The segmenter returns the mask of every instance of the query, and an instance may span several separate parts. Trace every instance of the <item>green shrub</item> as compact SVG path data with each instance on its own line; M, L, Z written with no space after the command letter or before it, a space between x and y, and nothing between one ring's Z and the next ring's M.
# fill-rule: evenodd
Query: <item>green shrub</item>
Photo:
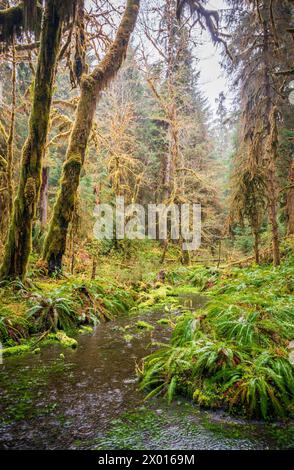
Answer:
M294 276L294 266L286 261L280 268L262 267L243 269L235 268L221 275L213 274L214 282L209 290L210 302L197 312L188 312L178 317L169 345L159 345L159 349L145 359L142 368L139 372L141 389L149 389L148 397L158 394L164 394L170 402L176 393L184 393L202 406L226 408L232 412L245 414L250 417L266 419L292 415L294 390L293 368L289 361L288 343L294 338L292 284ZM186 279L203 286L205 277L198 268L192 278L186 275ZM211 279L211 272L207 279Z
M58 329L69 330L77 323L77 318L75 312L75 305L73 301L66 297L60 297L60 292L57 290L52 292L50 296L43 296L39 294L34 294L32 301L33 304L27 312L27 319L32 322L33 320L34 328L38 331L57 331Z

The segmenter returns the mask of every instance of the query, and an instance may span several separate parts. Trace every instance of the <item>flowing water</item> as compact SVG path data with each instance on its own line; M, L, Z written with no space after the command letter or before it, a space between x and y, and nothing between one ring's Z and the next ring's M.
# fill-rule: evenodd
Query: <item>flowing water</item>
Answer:
M169 327L156 323L167 313L154 312L140 317L123 317L113 322L99 325L93 333L78 336L79 345L77 350L63 350L57 344L44 347L39 355L29 355L5 359L4 364L0 366L0 449L182 449L274 449L291 447L291 430L289 425L269 425L229 418L224 412L211 412L200 410L184 399L177 400L169 407L163 399L155 398L146 402L143 393L139 391L135 372L136 364L156 346L150 344L155 341L166 342L170 334ZM138 330L135 323L141 319L155 325L154 331ZM183 298L185 305L194 308L200 305L202 298ZM293 433L292 442L294 448Z

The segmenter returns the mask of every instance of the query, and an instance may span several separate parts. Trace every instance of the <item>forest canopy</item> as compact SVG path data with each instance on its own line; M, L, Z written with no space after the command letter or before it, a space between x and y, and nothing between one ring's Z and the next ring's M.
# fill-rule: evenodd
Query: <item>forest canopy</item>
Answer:
M234 247L235 253L249 254L252 246L257 264L263 256L271 256L275 266L280 264L280 243L283 236L293 234L293 170L291 104L288 98L291 91L293 62L293 14L290 2L227 1L217 10L210 8L206 1L118 2L103 2L103 8L98 1L39 2L31 0L20 2L1 2L0 25L2 98L1 103L1 201L2 279L25 278L30 257L36 249L42 266L51 274L70 264L70 237L79 238L91 258L97 244L91 231L94 224L93 211L96 202L109 202L119 195L134 203L199 203L202 207L202 249L215 254L221 242L226 253ZM197 55L203 36L212 42L223 57L223 73L229 77L235 97L234 102L222 92L213 111L201 87L201 67ZM188 253L180 255L188 262ZM168 241L163 248L163 260Z

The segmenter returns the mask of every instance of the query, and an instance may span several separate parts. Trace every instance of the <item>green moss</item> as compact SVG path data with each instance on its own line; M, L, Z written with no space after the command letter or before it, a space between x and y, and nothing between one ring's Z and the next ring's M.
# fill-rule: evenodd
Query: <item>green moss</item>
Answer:
M22 367L18 369L17 373L12 375L8 369L0 368L1 394L1 407L0 424L7 424L22 420L29 420L36 417L45 416L53 412L56 413L56 404L55 399L46 395L46 389L48 381L51 377L55 377L55 375L70 369L71 366L58 359L49 365L40 365L36 360L34 366L29 368ZM40 391L46 399L46 404L37 405L34 399ZM11 361L16 359L10 358Z
M78 342L73 338L68 337L64 332L61 331L55 334L57 339L61 344L63 346L67 348L69 348L76 349L78 345Z
M123 337L124 339L127 343L131 342L134 336L130 334L125 334Z
M159 442L164 422L162 417L160 417L153 411L143 409L133 412L125 413L118 419L112 421L110 429L104 436L96 441L95 450L112 449L145 449L145 440L147 436L155 442Z
M170 324L170 320L167 318L163 318L157 321L157 323L161 325L168 325Z
M29 345L19 345L11 347L2 349L2 353L3 357L8 357L16 355L19 355L29 351L31 349Z
M94 330L91 326L83 326L77 331L81 334L92 334Z
M138 329L142 329L153 330L154 328L154 326L144 321L141 320L136 322L136 326Z
M289 361L289 353L287 346L294 336L293 317L293 293L294 266L287 258L282 266L276 270L269 267L253 267L246 269L234 269L223 272L219 271L207 291L211 301L200 310L193 306L176 319L176 323L170 344L145 359L145 366L142 376L142 388L152 388L151 396L158 393L164 394L168 397L177 393L185 393L201 406L215 408L225 408L231 412L267 420L279 417L294 416L291 401L294 391L293 369ZM184 280L191 279L185 269ZM289 280L285 290L285 279ZM185 292L181 286L178 292Z

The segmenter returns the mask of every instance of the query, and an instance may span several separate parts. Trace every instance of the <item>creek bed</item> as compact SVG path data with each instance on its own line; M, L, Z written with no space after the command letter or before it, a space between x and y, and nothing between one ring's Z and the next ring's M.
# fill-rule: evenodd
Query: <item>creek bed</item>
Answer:
M80 335L78 339L79 345L77 350L65 350L56 345L43 347L40 354L7 358L0 367L0 449L142 449L147 450L166 449L273 449L294 448L293 427L289 424L269 424L233 419L223 412L212 412L201 410L184 399L179 399L169 406L164 399L156 398L146 402L143 393L139 391L135 372L136 364L155 348L153 341L166 342L171 334L168 327L157 323L167 312L156 311L149 314L120 318L112 322L99 325L91 335ZM195 297L182 299L186 306L196 308L202 304L203 299ZM144 320L155 326L154 330L138 330L135 323L139 320Z

